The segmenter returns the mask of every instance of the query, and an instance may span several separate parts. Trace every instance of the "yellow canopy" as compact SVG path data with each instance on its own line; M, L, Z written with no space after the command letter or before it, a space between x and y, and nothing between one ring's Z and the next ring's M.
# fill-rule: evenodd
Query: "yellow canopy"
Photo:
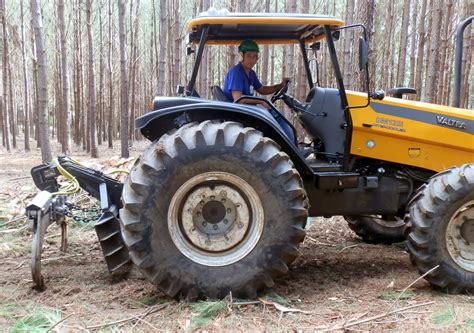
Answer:
M261 44L283 44L296 43L302 39L307 43L312 43L324 37L324 31L321 27L327 25L333 27L338 27L344 25L343 21L334 17L322 15L298 14L264 13L226 13L222 15L213 15L206 12L189 22L187 29L192 43L198 43L200 39L202 30L204 26L210 26L207 40L207 44L228 45L232 45L239 44L242 39L252 39Z

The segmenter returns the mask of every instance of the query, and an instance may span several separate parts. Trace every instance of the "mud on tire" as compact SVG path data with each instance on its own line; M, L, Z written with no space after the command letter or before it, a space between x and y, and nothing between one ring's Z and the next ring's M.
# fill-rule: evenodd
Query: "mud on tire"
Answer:
M432 177L429 181L417 194L412 200L410 206L410 216L411 230L408 236L407 244L412 262L423 275L438 264L440 266L425 277L432 285L452 293L467 291L474 292L474 164L468 164L460 167L449 169Z
M123 235L133 261L150 281L158 286L171 297L199 298L205 296L218 299L232 292L233 296L255 298L258 291L273 285L275 278L286 273L289 265L298 255L297 247L304 238L303 226L307 217L306 195L299 175L288 156L279 149L278 145L253 128L245 128L239 123L206 121L201 123L191 123L163 136L148 147L140 161L133 169L124 187L122 197L124 205L120 212Z

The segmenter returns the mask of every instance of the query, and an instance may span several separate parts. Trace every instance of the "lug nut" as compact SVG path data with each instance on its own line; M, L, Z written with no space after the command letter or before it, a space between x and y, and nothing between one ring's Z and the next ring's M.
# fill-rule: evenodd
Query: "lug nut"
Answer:
M227 208L227 213L231 213L231 208Z
M216 230L218 229L218 225L216 224L214 224L213 229Z
M238 227L239 229L243 228L244 224L241 222L238 223Z
M224 199L223 197L221 200L222 203L225 203L226 201L225 197Z
M211 200L215 200L215 196L213 194L210 198Z
M224 224L228 224L228 220L226 219L224 219L223 222Z
M207 226L207 222L205 221L203 221L202 224L203 227L206 227Z

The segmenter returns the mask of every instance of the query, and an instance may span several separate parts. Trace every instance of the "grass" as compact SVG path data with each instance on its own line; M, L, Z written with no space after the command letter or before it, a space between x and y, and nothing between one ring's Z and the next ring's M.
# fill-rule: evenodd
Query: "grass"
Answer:
M4 255L8 254L9 258L13 254L16 256L23 255L27 255L30 251L31 243L23 237L19 235L15 234L0 234L0 255Z
M455 318L455 313L453 308L444 308L434 313L431 318L431 321L434 325L439 326L447 325L453 323L453 322Z
M191 325L193 329L197 329L205 326L214 318L225 311L228 307L228 303L226 299L218 301L202 301L194 303L190 306L194 315L191 319Z
M392 246L399 248L403 250L407 249L406 248L406 241L402 241L402 242L393 243Z
M0 316L6 318L14 322L8 331L13 333L26 332L45 332L56 323L61 320L61 315L60 311L46 308L41 308L34 305L28 305L25 307L16 306L10 304L0 307ZM17 312L25 312L29 314L20 317Z
M466 323L467 328L472 329L474 330L474 319L469 319L471 320L466 320L465 325Z
M160 298L156 296L146 296L138 300L138 302L140 305L147 306L152 306L158 304L160 304L166 302L165 300Z
M406 300L413 299L416 295L416 293L410 290L406 290L403 294L400 295L400 292L395 292L391 291L389 292L385 292L379 295L378 298L382 300Z
M277 294L277 293L272 292L270 293L266 293L268 294L264 295L263 299L280 304L280 305L287 306L287 307L291 305L289 301L283 297Z

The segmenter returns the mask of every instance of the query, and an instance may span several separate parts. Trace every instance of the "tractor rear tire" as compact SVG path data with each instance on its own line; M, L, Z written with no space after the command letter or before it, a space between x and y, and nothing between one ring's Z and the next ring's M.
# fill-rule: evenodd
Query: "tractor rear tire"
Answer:
M404 231L405 224L404 220L398 217L390 217L373 215L375 216L346 216L344 217L348 223L349 228L353 231L367 243L378 244L376 243L389 244L401 242L405 240Z
M439 267L425 277L432 285L451 293L466 292L474 292L474 164L467 164L460 167L453 168L440 173L432 177L427 184L422 187L409 205L411 228L408 238L407 245L412 262L422 275L437 266Z
M298 246L305 236L304 225L308 216L306 195L300 176L286 153L281 151L277 144L258 131L235 122L216 122L207 121L200 123L190 123L163 136L148 147L137 165L133 168L123 189L122 200L124 205L120 212L124 239L129 249L131 258L148 280L155 284L171 297L198 299L205 297L221 298L231 293L235 297L255 298L258 291L271 287L275 279L288 271L288 266L298 255Z

